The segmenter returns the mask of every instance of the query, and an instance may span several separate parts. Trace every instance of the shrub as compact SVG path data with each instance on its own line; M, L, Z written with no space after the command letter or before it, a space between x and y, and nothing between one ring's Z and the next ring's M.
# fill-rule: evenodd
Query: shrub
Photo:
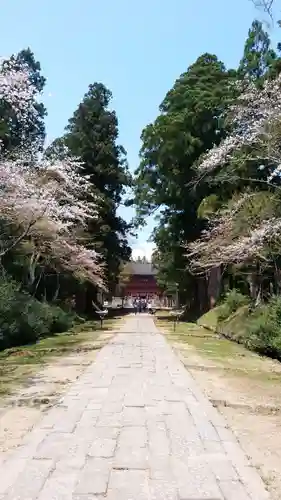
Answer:
M73 324L74 320L74 316L64 311L60 308L49 304L45 302L40 302L25 292L19 291L19 284L2 278L0 281L0 349L36 341L38 338L55 333L60 333L69 329Z
M225 299L221 306L220 307L218 315L218 321L222 321L226 319L239 309L241 307L248 304L249 302L249 298L241 293L235 289L233 289L226 294Z
M51 310L52 314L52 325L51 329L52 333L61 333L66 331L70 329L73 325L76 319L75 317L72 313L64 311L64 310L57 306L48 306Z
M259 307L253 314L249 323L245 340L245 343L248 348L258 351L258 352L281 360L281 297L273 297L267 304Z

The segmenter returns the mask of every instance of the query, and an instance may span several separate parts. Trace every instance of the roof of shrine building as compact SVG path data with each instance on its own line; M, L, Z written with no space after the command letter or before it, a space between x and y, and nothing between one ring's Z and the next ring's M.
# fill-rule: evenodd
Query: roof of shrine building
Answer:
M150 262L139 262L131 261L130 264L131 273L134 275L138 275L153 276L157 274L156 270Z

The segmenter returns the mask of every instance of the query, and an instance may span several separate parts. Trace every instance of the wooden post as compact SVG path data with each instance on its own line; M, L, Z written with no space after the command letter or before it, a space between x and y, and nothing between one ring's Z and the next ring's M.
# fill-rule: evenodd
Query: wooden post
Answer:
M178 310L179 306L179 285L180 284L176 283L176 307Z

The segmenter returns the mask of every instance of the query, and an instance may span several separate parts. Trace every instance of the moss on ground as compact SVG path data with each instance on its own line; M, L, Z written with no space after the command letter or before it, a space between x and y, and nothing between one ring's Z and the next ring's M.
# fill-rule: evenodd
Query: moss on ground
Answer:
M236 341L237 342L243 342L243 338L245 338L247 331L248 326L250 319L248 306L243 306L230 316L230 317L223 321L218 323L217 326L218 331Z
M210 310L206 313L201 316L197 321L198 325L212 329L216 329L218 324L218 319L220 308L219 306Z

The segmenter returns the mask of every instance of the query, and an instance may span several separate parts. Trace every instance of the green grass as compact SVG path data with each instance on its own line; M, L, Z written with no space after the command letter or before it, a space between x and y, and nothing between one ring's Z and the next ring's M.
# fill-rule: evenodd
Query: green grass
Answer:
M168 330L173 336L177 337L183 336L183 338L189 338L189 336L198 336L198 338L201 336L206 337L213 336L213 332L210 331L204 328L199 326L195 323L191 323L182 321L176 323L175 332L174 329L174 322L170 318L166 319L160 318L162 319L157 319L157 326L161 329Z
M23 383L51 359L70 354L72 351L79 350L79 346L88 345L90 349L95 349L99 348L99 344L95 343L101 333L110 333L116 325L117 318L115 319L108 319L104 321L103 329L101 330L99 321L86 322L76 326L68 332L44 338L35 343L8 349L0 352L0 395L9 395L16 385Z
M241 355L245 355L246 349L226 339L218 337L208 330L197 325L186 323L178 324L175 332L170 330L169 336L171 340L185 344L186 343L199 350L201 354L206 355L212 358L218 358Z
M176 344L180 351L182 346L189 346L191 349L190 355L183 349L183 355L187 361L192 357L192 351L196 353L206 360L210 360L214 363L218 370L227 370L227 376L251 380L252 382L273 383L281 383L281 372L278 371L278 364L275 370L270 361L247 349L241 345L226 338L220 337L213 332L194 323L188 323L182 322L177 325L175 333L173 330L173 325L168 321L160 320L156 322L159 329L166 332L168 340L173 344ZM231 320L231 327L239 328L242 321L245 323L245 311L241 310L239 315L236 313Z
M196 338L196 336L189 337L188 339L184 340L184 335L181 338L182 341L187 341L187 343L200 350L202 354L212 358L226 358L235 356L244 355L244 349L228 340L220 339L215 339L211 337L210 339Z
M239 357L244 358L245 356L250 357L257 356L242 346L227 339L218 336L209 330L193 323L178 323L175 333L171 324L166 322L160 321L158 325L160 329L163 328L168 330L168 338L173 342L187 344L196 349L203 355L213 359L217 359Z

